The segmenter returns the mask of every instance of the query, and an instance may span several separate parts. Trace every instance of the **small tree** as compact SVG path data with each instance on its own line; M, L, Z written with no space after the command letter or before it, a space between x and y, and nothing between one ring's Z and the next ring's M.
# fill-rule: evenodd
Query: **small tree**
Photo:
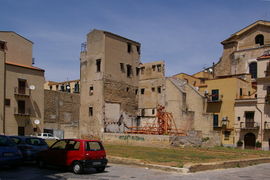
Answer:
M243 143L240 139L237 143L238 148L239 147L242 147Z
M262 143L259 141L257 141L255 145L257 148L261 148L262 147Z

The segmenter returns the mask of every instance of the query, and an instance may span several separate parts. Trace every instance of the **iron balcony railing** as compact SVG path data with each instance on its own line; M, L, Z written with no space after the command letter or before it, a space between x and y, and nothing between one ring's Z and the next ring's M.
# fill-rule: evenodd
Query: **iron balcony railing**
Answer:
M14 87L14 93L15 95L30 96L31 94L31 90L28 88L26 88Z
M30 116L31 114L31 109L29 108L19 108L15 107L14 110L14 115L23 116Z
M257 122L241 122L240 127L242 129L259 129L260 126L259 125Z

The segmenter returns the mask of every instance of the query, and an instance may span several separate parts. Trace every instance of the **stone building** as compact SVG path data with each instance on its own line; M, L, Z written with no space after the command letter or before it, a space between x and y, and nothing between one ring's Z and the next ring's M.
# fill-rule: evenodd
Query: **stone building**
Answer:
M270 49L270 22L266 21L259 20L252 24L233 34L227 39L221 42L223 46L223 53L221 58L219 62L215 66L214 71L216 76L231 75L247 73L251 74L253 79L257 78L257 57L261 56L265 51Z
M2 41L0 41L0 134L3 134L4 132L4 110L5 106L4 105L5 96L4 92L5 92L3 87L5 87L5 58L6 42Z
M1 125L1 133L8 135L28 135L43 131L44 107L44 93L43 89L44 79L44 70L33 66L32 49L32 42L14 32L6 31L0 31L0 40L6 42L6 48L3 50L3 42L0 55L1 59L0 71L2 80L1 81L0 92L2 95L4 90L4 108L0 109L1 120L3 125Z
M132 126L133 122L135 125L137 120L138 101L136 94L138 88L140 56L140 43L134 41L109 32L98 30L92 30L87 36L87 41L85 45L85 49L82 50L80 58L80 83L81 87L80 96L81 100L80 117L80 132L81 136L92 136L101 137L104 132L123 132L126 126Z

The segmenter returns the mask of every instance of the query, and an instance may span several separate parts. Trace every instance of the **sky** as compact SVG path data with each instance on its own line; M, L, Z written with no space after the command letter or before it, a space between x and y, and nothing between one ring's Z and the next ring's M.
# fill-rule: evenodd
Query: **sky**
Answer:
M1 9L0 22L0 31L13 31L34 42L33 51L33 56L35 59L35 66L45 69L45 76L46 80L57 81L64 81L68 80L79 79L80 69L80 64L79 60L81 44L86 41L86 34L94 29L105 30L139 42L141 43L141 63L164 60L166 64L166 75L169 76L182 72L192 74L202 70L207 67L211 66L213 62L217 62L222 55L223 48L220 42L228 38L230 35L251 24L258 20L266 20L270 21L270 0L0 0Z

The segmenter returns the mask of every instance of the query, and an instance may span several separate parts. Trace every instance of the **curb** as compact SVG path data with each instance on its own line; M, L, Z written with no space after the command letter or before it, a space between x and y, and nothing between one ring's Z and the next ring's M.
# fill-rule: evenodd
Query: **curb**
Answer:
M119 164L134 165L135 165L143 167L147 167L149 168L162 170L167 171L171 171L181 173L188 173L189 171L189 169L185 168L180 168L168 166L153 164L149 164L141 161L141 160L126 158L119 157L113 156L107 156L109 160L109 163Z
M218 169L234 168L238 167L238 168L250 166L265 163L269 163L270 161L270 157L262 158L258 158L239 160L224 161L218 162L206 163L202 163L186 165L182 168L167 166L155 164L149 164L144 162L140 160L135 159L125 158L113 156L108 156L109 162L111 163L118 164L135 165L143 167L145 167L167 171L171 171L181 173L190 173L202 171Z

